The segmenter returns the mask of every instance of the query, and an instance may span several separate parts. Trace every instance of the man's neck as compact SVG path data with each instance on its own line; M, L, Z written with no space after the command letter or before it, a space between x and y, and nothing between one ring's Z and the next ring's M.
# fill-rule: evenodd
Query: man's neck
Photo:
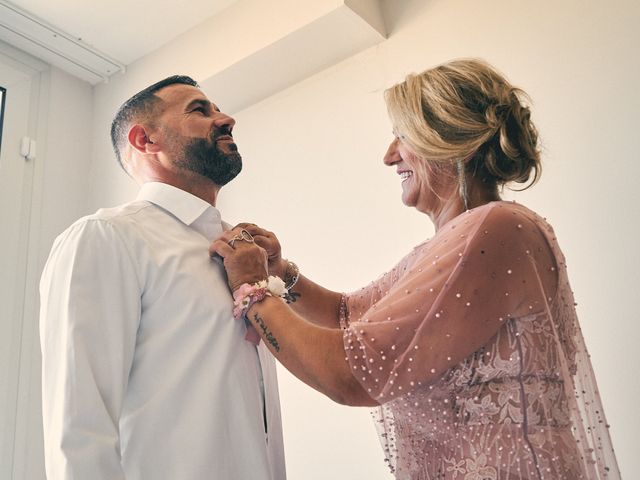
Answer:
M187 178L173 176L170 178L165 177L159 178L147 178L141 183L152 182L158 182L170 185L187 192L205 201L215 207L220 187L209 180L203 181L199 179Z

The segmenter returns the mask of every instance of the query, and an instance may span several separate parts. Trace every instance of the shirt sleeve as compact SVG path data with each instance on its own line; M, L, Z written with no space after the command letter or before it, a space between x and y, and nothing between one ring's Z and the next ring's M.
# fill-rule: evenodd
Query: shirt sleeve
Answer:
M346 297L348 324L344 334L345 351L353 374L374 399L383 404L420 386L432 383L444 373L486 344L509 319L535 314L548 308L548 300L557 287L556 265L553 253L537 222L521 212L499 204L481 211L464 214L443 229L433 240L414 250L395 270L395 281L374 282L379 298L373 302L368 288Z
M67 479L117 480L125 478L121 464L119 429L119 418L133 356L141 309L141 288L134 262L118 232L108 220L82 220L70 228L56 240L42 275L40 286L41 301L40 328L42 356L43 418L46 470L48 478Z

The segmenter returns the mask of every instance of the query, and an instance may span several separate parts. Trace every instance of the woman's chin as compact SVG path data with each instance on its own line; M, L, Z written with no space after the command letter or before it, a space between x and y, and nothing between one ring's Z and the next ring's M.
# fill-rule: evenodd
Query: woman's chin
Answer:
M410 207L414 207L416 204L414 196L410 190L404 189L403 190L401 197L402 202L405 206Z

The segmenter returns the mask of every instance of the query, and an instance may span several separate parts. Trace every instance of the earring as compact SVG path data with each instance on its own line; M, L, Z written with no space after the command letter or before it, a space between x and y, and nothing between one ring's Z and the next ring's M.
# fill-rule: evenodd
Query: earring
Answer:
M469 210L468 203L468 197L466 177L465 168L465 164L463 160L459 159L457 162L457 166L459 185L459 192L460 196L463 201L465 210Z

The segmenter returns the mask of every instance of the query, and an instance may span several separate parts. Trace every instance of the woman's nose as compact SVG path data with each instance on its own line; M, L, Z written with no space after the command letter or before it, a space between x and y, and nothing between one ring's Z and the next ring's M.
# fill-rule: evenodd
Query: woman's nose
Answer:
M401 160L400 156L397 150L398 140L396 137L390 144L383 158L384 165L391 166L396 163Z

